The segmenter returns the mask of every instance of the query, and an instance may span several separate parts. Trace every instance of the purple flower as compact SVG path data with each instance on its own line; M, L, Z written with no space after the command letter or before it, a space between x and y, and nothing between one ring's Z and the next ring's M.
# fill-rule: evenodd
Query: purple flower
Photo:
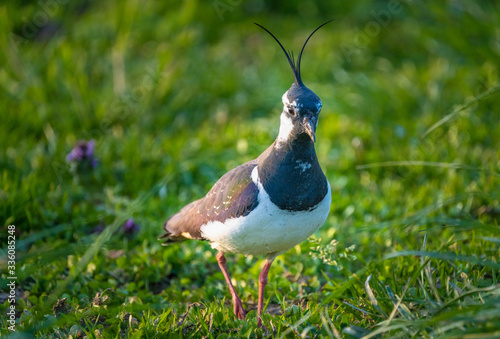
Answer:
M80 163L87 162L93 167L97 167L97 160L94 156L95 141L93 140L87 141L79 140L76 145L66 157L66 162L78 162Z
M135 233L139 231L140 226L134 222L132 218L129 218L122 227L124 232L130 234Z

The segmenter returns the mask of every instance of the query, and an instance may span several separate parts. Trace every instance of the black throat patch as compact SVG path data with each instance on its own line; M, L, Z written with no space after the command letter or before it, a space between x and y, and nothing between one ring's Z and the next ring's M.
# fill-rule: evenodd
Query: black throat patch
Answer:
M276 147L276 142L264 153L259 162L258 168L259 174L259 178L264 188L269 195L271 201L283 210L294 211L304 211L314 209L324 198L328 191L327 180L319 164L314 148L314 144L307 135L303 135L290 142L281 144L280 147Z

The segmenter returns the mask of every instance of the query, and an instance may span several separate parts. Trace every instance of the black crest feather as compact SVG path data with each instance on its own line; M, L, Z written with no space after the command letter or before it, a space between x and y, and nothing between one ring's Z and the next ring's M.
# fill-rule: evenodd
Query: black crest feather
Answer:
M303 84L301 77L300 67L301 63L302 55L306 45L309 40L315 32L325 25L334 20L332 19L322 24L313 31L306 40L302 48L298 57L297 62L295 62L293 51L287 52L279 40L267 29L258 23L253 23L264 30L268 33L268 34L272 36L279 45L285 54L294 74L295 82L297 85L302 86Z

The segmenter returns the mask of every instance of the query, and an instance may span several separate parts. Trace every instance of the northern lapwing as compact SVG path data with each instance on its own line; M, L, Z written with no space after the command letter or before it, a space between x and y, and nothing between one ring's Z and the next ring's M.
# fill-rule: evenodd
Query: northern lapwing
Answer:
M330 186L319 164L315 150L315 134L322 105L320 98L303 84L300 70L302 53L309 39L324 23L312 32L304 43L296 63L292 53L288 53L277 38L263 26L257 24L274 38L284 52L292 69L295 80L291 87L281 98L284 106L280 119L280 129L276 140L257 158L232 169L218 180L206 196L187 205L165 222L164 227L165 232L159 239L165 239L164 245L189 239L205 240L210 242L212 247L218 251L216 258L230 290L235 315L240 319L244 319L246 314L230 278L226 265L225 253L240 253L246 255L265 255L265 261L259 277L258 326L262 325L262 316L264 292L270 267L275 258L308 238L323 224L329 213L331 201L331 191Z

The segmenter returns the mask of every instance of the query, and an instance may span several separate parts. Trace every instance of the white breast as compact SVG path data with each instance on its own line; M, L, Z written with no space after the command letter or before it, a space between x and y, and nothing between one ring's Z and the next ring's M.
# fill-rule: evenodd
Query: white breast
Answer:
M313 210L297 212L282 210L272 203L267 193L258 179L258 169L256 165L251 174L253 182L258 186L258 206L246 216L228 219L223 222L215 221L201 226L202 236L212 242L212 247L223 252L241 253L247 255L264 255L272 253L280 254L284 252L305 240L323 224L329 213L331 201L331 191L329 183L326 196Z

